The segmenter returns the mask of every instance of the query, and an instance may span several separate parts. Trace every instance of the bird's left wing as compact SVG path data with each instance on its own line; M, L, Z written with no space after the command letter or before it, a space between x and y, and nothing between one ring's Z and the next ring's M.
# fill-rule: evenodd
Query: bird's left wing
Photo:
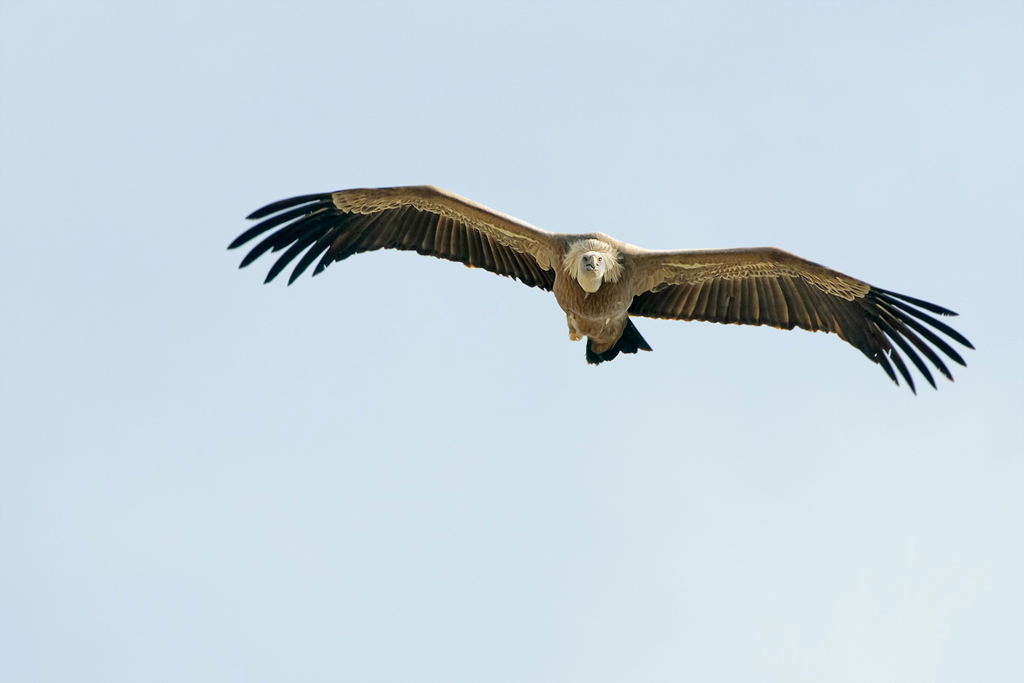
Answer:
M466 264L518 279L528 285L550 290L554 281L553 265L560 256L558 236L431 185L371 189L358 189L290 198L268 205L251 214L250 219L265 219L236 238L228 249L238 247L270 230L275 230L250 250L239 266L244 267L266 252L285 250L270 269L265 281L269 282L305 250L289 277L289 285L318 258L313 275L319 274L331 263L358 253L382 249L408 250Z
M974 348L965 337L924 311L944 316L956 316L954 312L927 302L878 288L775 247L746 249L661 251L638 250L633 256L635 297L629 311L631 315L665 319L694 320L747 325L766 325L782 329L798 328L834 333L863 352L898 384L893 364L914 391L912 375L894 345L903 351L931 385L936 386L930 371L917 352L923 355L949 380L953 377L932 345L958 364L966 365L960 355L936 331L969 348Z

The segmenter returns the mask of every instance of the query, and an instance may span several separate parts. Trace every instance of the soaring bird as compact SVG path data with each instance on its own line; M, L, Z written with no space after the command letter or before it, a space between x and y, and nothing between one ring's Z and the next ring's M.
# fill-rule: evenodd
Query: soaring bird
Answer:
M228 248L232 250L267 232L274 230L247 253L239 267L245 267L267 251L284 251L270 269L265 282L269 282L302 253L288 280L290 285L318 258L313 275L354 254L382 249L408 250L481 268L551 292L566 315L570 340L586 339L586 362L597 365L619 355L652 350L629 316L794 328L835 333L881 367L898 386L897 370L916 394L912 375L896 347L902 350L934 389L935 381L921 354L946 378L954 379L935 348L960 365L967 364L939 332L968 348L974 348L965 337L930 314L957 316L946 308L879 288L777 248L690 250L648 250L619 241L601 233L565 234L548 232L432 185L372 189L354 189L300 196L269 204L249 215L248 219L266 219L241 234Z

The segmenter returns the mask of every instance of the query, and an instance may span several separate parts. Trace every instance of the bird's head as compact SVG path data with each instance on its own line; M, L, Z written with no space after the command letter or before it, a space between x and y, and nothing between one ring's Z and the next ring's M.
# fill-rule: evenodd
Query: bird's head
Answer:
M621 269L616 253L612 247L604 242L594 239L586 239L571 245L565 258L565 266L570 275L575 279L586 292L593 293L597 291L605 281L612 282L617 280Z
M594 251L590 251L581 255L580 260L580 269L583 274L591 274L595 277L603 277L605 270L604 258L601 253Z

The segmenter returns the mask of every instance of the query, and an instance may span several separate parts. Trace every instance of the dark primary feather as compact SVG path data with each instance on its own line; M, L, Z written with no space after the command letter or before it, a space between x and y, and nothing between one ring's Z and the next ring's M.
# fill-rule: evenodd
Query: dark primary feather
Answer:
M250 219L266 219L244 232L228 246L234 249L270 231L242 260L240 267L247 266L264 253L284 251L270 268L265 282L270 282L302 254L288 279L290 284L318 259L313 275L320 274L331 262L343 260L354 254L381 249L406 250L462 263L518 279L525 284L551 291L554 281L554 271L542 269L533 257L498 243L487 235L462 222L406 206L369 214L353 214L338 210L333 203L331 193L301 196L272 203L252 213Z
M956 316L954 312L933 304L885 290L872 287L865 297L849 301L827 293L800 277L780 276L762 276L741 278L714 278L699 282L668 286L636 296L629 311L631 315L665 319L692 320L749 325L766 325L782 329L798 328L835 333L883 368L893 381L899 384L897 372L916 394L913 378L899 351L903 352L930 385L936 387L933 376L921 354L944 376L952 380L952 375L935 349L939 350L956 363L966 365L963 359L935 330L969 348L974 348L967 339L947 325L919 309L946 316Z
M246 219L258 219L294 206L315 201L321 201L326 198L330 198L330 193L315 194L299 196L277 201L264 206L248 215Z

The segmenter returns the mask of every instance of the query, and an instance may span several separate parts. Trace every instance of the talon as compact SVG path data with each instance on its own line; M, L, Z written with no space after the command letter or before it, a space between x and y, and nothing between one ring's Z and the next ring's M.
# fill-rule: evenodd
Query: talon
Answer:
M574 331L570 331L569 336L570 340L576 342L574 341L579 341L584 337L578 333Z

